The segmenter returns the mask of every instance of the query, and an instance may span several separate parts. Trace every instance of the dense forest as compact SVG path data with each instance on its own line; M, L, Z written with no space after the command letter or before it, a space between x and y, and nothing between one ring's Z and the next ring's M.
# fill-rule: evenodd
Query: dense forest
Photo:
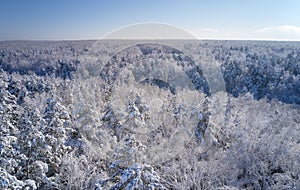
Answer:
M6 41L0 43L0 189L170 189L300 189L300 46L300 42L234 41L191 41L153 42L149 43L106 40L92 41Z

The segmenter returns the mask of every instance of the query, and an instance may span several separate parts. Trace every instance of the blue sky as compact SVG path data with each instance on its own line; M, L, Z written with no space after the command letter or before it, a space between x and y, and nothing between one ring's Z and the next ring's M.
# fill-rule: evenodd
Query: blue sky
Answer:
M185 0L153 0L149 1L143 0L65 0L0 0L0 40L44 40L97 39L117 28L135 23L150 22L164 23L179 27L191 33L199 38L210 39L252 39L275 40L296 40L300 41L300 0Z

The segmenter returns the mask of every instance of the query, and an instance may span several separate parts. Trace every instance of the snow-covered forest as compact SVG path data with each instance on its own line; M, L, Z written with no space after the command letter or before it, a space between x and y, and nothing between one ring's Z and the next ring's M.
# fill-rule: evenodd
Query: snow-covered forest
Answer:
M0 42L0 189L155 189L300 189L300 42L237 41L180 41L173 42L176 46L170 46L163 43L133 43L109 40L96 42L92 41L12 41Z

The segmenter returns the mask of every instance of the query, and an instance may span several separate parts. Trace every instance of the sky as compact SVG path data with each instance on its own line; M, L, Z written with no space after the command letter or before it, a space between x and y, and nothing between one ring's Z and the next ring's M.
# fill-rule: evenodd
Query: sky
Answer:
M0 0L0 40L74 40L99 39L116 30L125 26L131 26L137 23L162 23L177 27L184 30L200 39L225 39L248 40L283 40L300 41L300 0L152 0L148 1L144 0Z

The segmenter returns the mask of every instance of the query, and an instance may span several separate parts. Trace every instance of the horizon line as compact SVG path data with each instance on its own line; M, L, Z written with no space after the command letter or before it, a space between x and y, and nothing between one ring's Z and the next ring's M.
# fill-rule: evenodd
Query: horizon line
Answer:
M139 38L133 39L135 38L125 39L121 38L97 39L90 38L88 39L16 39L0 40L0 42L54 42L81 41L114 41L118 40L123 41L139 41L143 40L154 41L170 41L170 40L174 41L178 40L177 41L185 40L183 41L257 41L276 42L300 42L300 40L296 39L295 40L289 39L254 39L248 38L250 39L238 38L198 38L194 39L188 38L181 38L167 39L169 38L163 39L155 39Z

